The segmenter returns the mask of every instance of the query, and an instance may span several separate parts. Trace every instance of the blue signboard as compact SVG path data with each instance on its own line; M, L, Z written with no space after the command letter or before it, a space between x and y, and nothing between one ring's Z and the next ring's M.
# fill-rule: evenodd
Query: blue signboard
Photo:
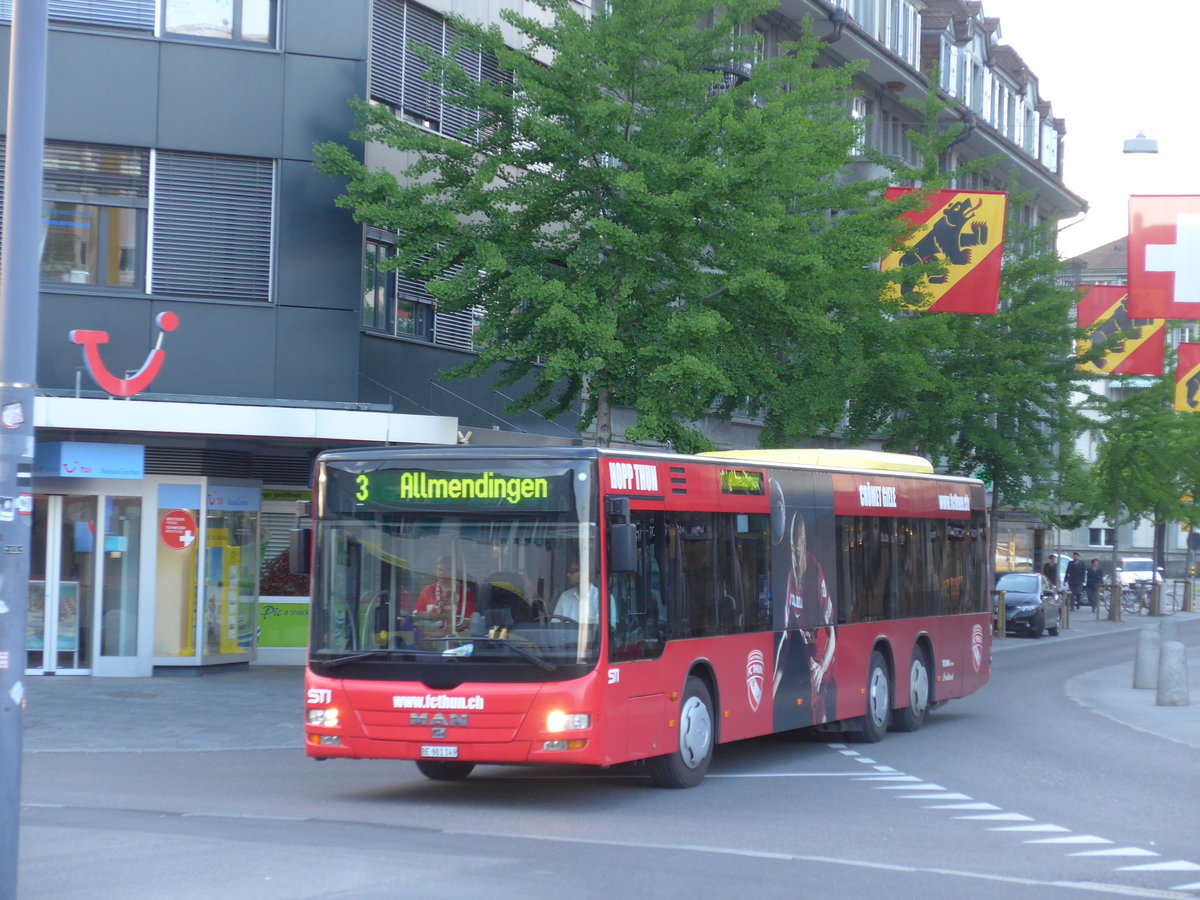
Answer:
M46 477L126 479L140 479L144 477L144 449L143 445L73 442L52 442L37 444L35 452L34 476Z

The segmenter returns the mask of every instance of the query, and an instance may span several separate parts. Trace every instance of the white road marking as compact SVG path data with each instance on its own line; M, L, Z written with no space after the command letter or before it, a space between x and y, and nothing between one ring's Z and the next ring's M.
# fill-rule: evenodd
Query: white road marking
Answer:
M945 791L940 793L911 794L901 795L897 799L919 799L966 800L972 800L973 798L964 794Z
M1200 871L1200 865L1184 860L1174 860L1157 863L1150 863L1138 865L1121 867L1116 870L1119 871Z
M970 810L992 810L997 811L1002 808L991 803L980 802L962 803L940 804L927 805L922 808L928 809Z

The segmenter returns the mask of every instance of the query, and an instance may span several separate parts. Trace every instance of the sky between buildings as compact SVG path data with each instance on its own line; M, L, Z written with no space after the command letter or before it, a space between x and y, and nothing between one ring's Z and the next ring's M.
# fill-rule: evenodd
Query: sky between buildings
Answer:
M1200 3L1195 0L1140 0L1137 4L1115 0L984 0L984 15L1000 19L1001 41L1013 47L1038 78L1042 98L1051 102L1054 116L1066 119L1063 166L1066 186L1089 203L1089 212L1081 218L1066 220L1059 241L1060 253L1067 259L1128 233L1128 199L1131 194L1200 194L1200 115L1191 101L1194 75L1200 74L1200 48L1195 41L1200 29ZM1141 132L1158 141L1158 154L1123 154L1123 143Z

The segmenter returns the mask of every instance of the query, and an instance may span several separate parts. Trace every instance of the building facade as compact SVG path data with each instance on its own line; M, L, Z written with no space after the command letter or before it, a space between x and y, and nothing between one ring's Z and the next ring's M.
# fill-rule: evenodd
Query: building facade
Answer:
M342 185L313 169L315 143L348 139L354 96L385 103L415 127L445 135L460 127L463 111L424 80L412 40L444 53L454 37L446 12L497 23L496 6L476 0L340 0L336 3L260 0L196 3L179 0L50 0L42 266L38 342L37 455L31 515L34 530L27 668L34 673L137 675L252 662L299 663L303 658L307 583L288 572L286 547L316 452L336 446L371 443L560 442L576 440L577 416L556 421L505 412L508 396L487 379L444 381L438 374L472 354L475 322L471 313L443 314L423 285L377 272L390 235L358 225L333 203ZM967 126L947 165L1000 153L1005 161L960 187L1004 189L1014 180L1035 198L1020 214L1031 221L1075 215L1082 204L1062 183L1062 125L1038 93L1037 82L977 3L948 0L786 0L755 26L769 55L810 16L831 61L868 60L848 115L868 119L867 143L890 154L913 161L909 132L917 116L902 100L923 94L936 68L942 93L962 104L946 116ZM712 423L712 436L721 447L754 446L755 422ZM499 78L492 59L462 60L476 78ZM0 46L7 51L11 4L0 3ZM875 175L865 157L849 161L847 178ZM390 163L382 147L360 148L371 165Z

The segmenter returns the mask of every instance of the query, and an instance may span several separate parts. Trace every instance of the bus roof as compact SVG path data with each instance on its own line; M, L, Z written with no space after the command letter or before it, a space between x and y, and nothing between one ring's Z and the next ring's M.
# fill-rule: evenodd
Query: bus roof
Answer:
M934 473L934 466L927 460L919 456L858 449L819 449L760 449L715 451L698 454L704 456L741 459L763 463L796 464L832 468L889 470L930 474Z
M928 475L937 473L930 461L918 456L860 449L799 448L795 449L752 449L712 451L698 454L690 458L714 461L737 460L762 466L785 465L867 471L889 471ZM339 449L322 452L321 457L328 460L391 457L436 457L452 454L465 459L499 457L514 459L553 458L566 459L593 459L600 456L633 456L645 458L668 458L679 456L666 449L600 448L585 446L552 446L434 445L376 446Z

